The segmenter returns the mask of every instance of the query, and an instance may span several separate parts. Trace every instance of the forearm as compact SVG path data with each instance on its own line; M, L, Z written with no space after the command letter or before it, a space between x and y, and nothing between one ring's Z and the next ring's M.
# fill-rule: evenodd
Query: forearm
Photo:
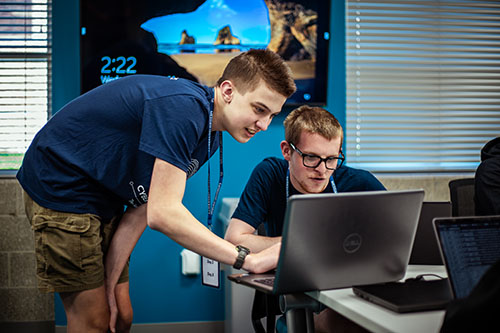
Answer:
M226 237L225 239L236 245L242 245L249 248L253 252L259 252L281 242L281 237L269 237L260 235L250 234L239 235L241 236L237 239L229 239Z
M148 216L157 216L156 222L148 220L149 226L153 229L163 233L179 244L201 255L232 266L235 263L238 253L235 248L235 245L217 236L192 216L190 212L183 206L168 205L164 205L162 213L157 212L153 214L151 207L148 212ZM243 269L257 273L268 271L276 267L279 254L279 246L257 253L250 254L244 262Z
M105 259L106 280L108 286L115 286L124 267L136 244L146 227L146 211L147 205L143 205L134 209L129 209L122 217L114 234Z
M215 235L192 215L182 203L186 179L186 173L175 166L156 158L149 194L149 200L147 206L147 223L153 229L161 232L184 247L206 257L231 265L235 262L238 254L233 244ZM253 272L262 272L276 267L279 250L275 248L262 254L250 255L249 259L245 261L243 268Z
M199 254L224 263L233 264L237 254L233 244L223 240L212 232L200 222L181 204L171 204L155 208L160 211L154 211L155 207L150 207L148 213L148 225L154 230L161 232L182 246L191 250Z
M226 231L225 238L228 241L236 245L242 245L248 248L253 252L259 252L281 242L281 237L269 237L255 234L255 228L249 224L239 219L233 218L230 223Z

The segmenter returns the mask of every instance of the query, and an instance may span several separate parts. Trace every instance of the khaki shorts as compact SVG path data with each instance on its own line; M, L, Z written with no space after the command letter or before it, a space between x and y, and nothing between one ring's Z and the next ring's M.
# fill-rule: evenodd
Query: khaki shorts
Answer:
M112 237L122 216L115 217L109 221L103 221L99 216L92 214L81 214L60 212L42 207L32 200L26 192L24 192L24 201L26 213L34 231L37 268L38 287L41 292L72 292L93 289L104 285L104 259ZM119 279L118 283L128 282L128 262Z

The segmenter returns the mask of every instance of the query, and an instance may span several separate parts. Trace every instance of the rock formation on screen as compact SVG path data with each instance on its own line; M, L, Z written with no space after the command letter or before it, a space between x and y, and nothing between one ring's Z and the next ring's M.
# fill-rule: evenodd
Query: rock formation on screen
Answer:
M186 30L183 30L181 35L181 39L179 43L180 45L189 44L195 44L195 39L194 37L189 35Z
M317 18L317 12L311 9L306 8L307 1L291 1L284 2L279 0L264 0L269 10L269 15L271 27L271 39L268 48L279 54L286 60L293 60L316 59Z
M180 39L179 45L182 45L195 44L196 42L194 37L189 35L186 30L183 30L181 34L181 41ZM181 49L181 53L193 53L196 51L193 49Z
M225 25L222 29L219 30L215 41L213 44L216 45L237 45L241 44L239 39L233 35L232 34L231 30L229 25ZM228 52L240 50L235 48L236 49L220 49L216 51L218 52Z

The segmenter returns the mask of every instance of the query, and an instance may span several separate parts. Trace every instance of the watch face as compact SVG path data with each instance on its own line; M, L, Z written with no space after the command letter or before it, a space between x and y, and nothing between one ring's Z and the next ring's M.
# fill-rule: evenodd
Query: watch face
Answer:
M250 253L250 249L247 248L241 245L239 245L236 247L237 251L245 251L247 255L248 254Z

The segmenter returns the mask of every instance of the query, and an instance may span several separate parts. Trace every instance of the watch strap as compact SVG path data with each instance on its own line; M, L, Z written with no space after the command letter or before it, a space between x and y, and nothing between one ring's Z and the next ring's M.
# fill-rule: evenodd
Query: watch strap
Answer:
M251 251L247 248L243 246L237 244L236 249L238 251L238 255L235 262L233 266L233 268L237 269L241 269L242 266L246 257L250 252Z

